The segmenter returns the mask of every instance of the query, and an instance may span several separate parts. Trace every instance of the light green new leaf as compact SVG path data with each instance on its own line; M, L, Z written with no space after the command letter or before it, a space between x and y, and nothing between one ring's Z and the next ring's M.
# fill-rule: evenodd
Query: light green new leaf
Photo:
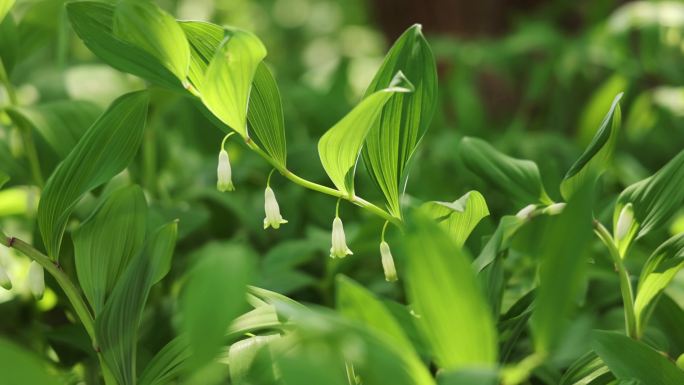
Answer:
M73 234L75 264L80 285L96 316L100 313L107 297L131 260L140 250L144 241L147 223L147 206L143 192L138 186L130 186L112 192L90 218L85 221Z
M47 363L42 361L36 356L3 338L0 341L0 371L2 374L2 384L11 385L26 385L30 384L51 385L57 385L62 384L53 373L49 373Z
M560 187L563 197L567 200L583 185L587 182L587 177L590 175L597 179L607 166L612 156L621 122L621 114L619 102L623 95L621 92L615 97L609 110L603 119L595 135L586 150L572 166L566 174L562 182Z
M15 0L0 0L0 22L2 22L7 14L8 14L15 2Z
M653 175L626 188L619 196L615 208L613 218L613 229L617 228L618 219L622 210L627 204L633 203L634 219L630 228L618 242L622 256L633 240L641 237L653 230L658 229L669 220L674 213L681 207L684 200L684 154L682 150L679 154Z
M66 224L74 206L85 193L107 181L126 168L133 159L142 141L144 131L149 95L145 92L136 92L120 97L109 108L85 133L71 152L58 166L47 182L40 201L37 219L41 234L49 256L54 260L58 259L62 237Z
M100 315L95 320L96 335L103 358L110 369L114 377L119 385L132 385L136 383L136 350L138 339L138 329L148 295L152 286L162 278L168 272L177 236L177 223L173 222L162 227L148 238L143 249L128 265L124 273L116 284Z
M538 167L534 162L510 157L500 152L484 140L470 137L466 137L461 140L460 151L460 156L466 167L474 173L496 187L509 194L514 202L521 206L539 202L545 204L552 203L543 186Z
M97 56L105 62L118 70L136 75L157 84L172 88L181 88L181 83L175 74L170 70L156 57L152 54L115 36L113 30L115 9L113 5L96 1L78 1L70 2L66 5L69 18L75 31L89 49Z
M214 54L205 72L200 89L203 104L225 124L237 132L244 138L248 138L247 127L247 118L248 102L253 80L258 67L267 54L266 48L257 36L250 32L238 29L226 30L227 36Z
M443 227L456 243L461 248L472 231L481 220L489 215L488 207L484 198L478 191L472 190L453 202L441 202L435 201L427 202L421 206L421 210L429 217L433 219Z
M254 268L254 257L248 249L238 245L210 244L199 252L201 258L191 272L180 300L180 306L183 316L183 329L188 338L191 354L190 369L198 369L209 362L218 354L223 343L223 338L232 320L247 309L246 294L247 286L250 282Z
M550 218L550 223L539 237L541 243L538 249L539 271L539 285L537 292L535 305L531 320L531 329L534 340L535 349L538 353L547 354L558 348L557 344L562 336L563 328L559 326L559 322L564 321L571 315L578 294L585 279L585 274L588 263L587 253L592 239L592 184L584 186L575 194L561 214Z
M456 370L474 366L481 367L493 367L497 361L497 333L489 306L486 302L471 266L471 259L463 249L459 248L441 228L432 220L416 214L410 224L400 250L408 261L407 278L409 300L418 317L416 321L430 346L437 365L443 370Z
M323 135L318 142L319 157L326 172L338 190L350 196L354 196L354 177L359 156L366 137L373 124L378 118L385 104L395 95L413 92L413 86L402 72L397 72L388 84L387 88L377 91L366 97L353 109Z
M430 48L421 31L421 26L416 24L403 33L393 45L366 92L366 96L370 96L373 92L379 91L387 85L398 71L402 71L415 87L414 93L397 94L384 106L379 119L375 121L367 136L363 153L363 159L372 179L383 194L389 211L394 216L401 218L400 195L405 187L409 172L409 162L415 150L428 128L435 110L437 97L437 72L434 58Z
M148 0L121 0L116 3L112 29L115 36L123 41L139 48L155 57L182 82L186 80L190 59L190 48L184 32L173 17Z
M223 41L225 37L225 29L213 23L197 21L180 21L179 24L183 30L189 43L190 49L190 64L188 73L188 77L195 88L201 91L202 84L205 74L207 68L216 51Z
M655 350L644 344L634 340L624 335L613 332L601 331L594 331L593 336L593 348L618 379L637 379L645 384L652 385L677 385L684 384L684 372L675 366L675 364Z
M67 101L57 101L35 106L19 107L11 107L6 110L11 119L19 126L28 126L36 130L55 151L60 158L65 158L74 147L81 137L102 112L98 106L90 102L71 100Z
M684 233L672 237L656 249L646 262L642 270L637 291L634 308L635 313L637 320L637 329L640 333L644 330L654 304L654 301L673 279L677 273L684 265Z

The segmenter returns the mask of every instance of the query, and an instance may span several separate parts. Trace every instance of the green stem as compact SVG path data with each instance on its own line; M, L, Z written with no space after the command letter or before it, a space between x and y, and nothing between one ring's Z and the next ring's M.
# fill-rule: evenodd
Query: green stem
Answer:
M606 228L599 221L594 221L594 231L608 249L618 273L623 304L625 323L627 335L634 339L638 339L637 325L634 307L634 299L632 287L628 272L624 264L617 247L614 242L612 237Z
M29 244L17 238L11 237L7 237L4 233L0 232L0 243L8 248L14 248L38 263L53 276L64 292L71 303L78 317L92 341L94 346L96 346L96 340L94 326L94 320L91 313L77 288L71 280L61 268L61 267Z

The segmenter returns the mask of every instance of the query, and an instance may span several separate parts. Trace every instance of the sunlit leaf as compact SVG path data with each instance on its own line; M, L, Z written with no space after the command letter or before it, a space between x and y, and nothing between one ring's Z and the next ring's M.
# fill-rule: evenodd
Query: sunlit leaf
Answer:
M409 300L418 317L416 321L429 343L436 362L441 369L454 370L470 367L493 367L497 360L497 334L490 310L484 298L471 266L471 258L432 220L416 215L406 233L401 250L408 261L407 278Z
M2 22L7 14L8 14L15 2L15 0L0 0L0 22Z
M127 167L134 157L142 141L147 113L148 95L145 91L126 95L116 100L104 114L89 128L66 158L60 164L48 180L42 195L38 211L38 224L49 256L54 259L58 259L63 233L70 214L74 206L85 193L104 183Z
M100 315L96 318L95 325L97 340L104 359L114 377L120 385L130 385L136 383L136 350L138 339L138 329L144 309L151 287L165 276L169 269L177 234L177 223L173 222L160 228L149 237L140 253L128 264L125 271L115 286Z
M57 385L62 384L53 373L49 372L47 363L42 361L37 357L20 347L2 338L0 341L0 371L2 374L2 383L9 385L39 384L44 385Z
M460 146L460 156L466 167L475 174L509 195L513 202L521 206L538 202L546 204L552 203L544 189L537 165L532 161L513 158L500 152L483 140L469 137L464 137Z
M190 61L188 77L195 88L200 91L205 72L216 51L223 41L225 36L225 29L213 23L197 21L180 21L179 24L183 30L188 40L190 49Z
M258 37L248 31L237 29L226 30L226 37L214 54L205 72L200 89L202 101L211 112L225 124L245 138L248 138L247 125L247 115L249 96L257 69L267 53L266 49Z
M414 25L400 36L387 54L381 67L376 74L366 92L366 96L383 89L388 84L398 71L402 71L415 87L415 91L411 93L397 94L384 106L379 119L375 121L367 136L363 153L363 159L371 177L385 197L387 206L391 214L401 218L400 197L405 187L409 172L409 163L415 150L428 128L437 105L437 74L435 62L432 52L422 33L420 25Z
M612 156L621 122L621 114L619 102L623 94L621 93L614 98L611 106L607 113L604 117L595 135L585 151L565 175L560 187L563 196L567 201L582 186L587 182L587 177L591 176L595 178L599 176L607 166Z
M35 129L61 158L65 158L74 147L81 137L102 112L100 108L90 102L70 100L68 101L58 101L34 106L20 107L12 107L6 110L8 114L18 125L27 126Z
M453 202L443 202L433 201L425 203L421 208L426 215L435 220L452 236L452 240L461 248L472 231L482 219L489 215L489 211L484 197L477 191L473 190L465 194L460 198Z
M674 278L677 273L684 267L684 233L672 237L656 249L646 262L642 270L637 291L634 308L635 314L637 318L637 327L639 331L643 331L652 310L653 302Z
M152 54L115 36L113 29L115 9L113 5L102 2L92 1L69 2L66 6L68 15L74 30L92 52L105 62L118 70L136 75L149 80L154 83L172 88L180 88L182 84L173 72L166 67L163 63Z
M351 111L339 121L322 136L318 143L318 152L324 169L338 190L350 196L354 195L354 178L357 162L365 139L369 131L381 112L383 107L394 95L413 92L413 84L399 71L384 88L366 97Z
M143 192L137 185L117 190L110 194L103 203L88 220L83 223L72 235L74 243L74 255L79 282L84 293L96 315L100 313L107 297L131 260L139 251L144 241L147 222L147 206Z
M257 68L254 78L253 85L249 98L248 120L249 124L249 132L260 147L280 165L285 167L287 157L285 132L281 99L277 85L273 76L267 66L262 62Z
M601 331L595 331L593 335L593 348L618 379L637 379L648 385L676 385L684 383L684 372L678 368L670 361L658 352L641 342L636 341L624 335L613 332Z

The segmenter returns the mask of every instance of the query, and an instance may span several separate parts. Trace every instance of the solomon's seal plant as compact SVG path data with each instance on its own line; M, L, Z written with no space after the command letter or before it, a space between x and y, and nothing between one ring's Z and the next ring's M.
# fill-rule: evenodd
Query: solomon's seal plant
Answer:
M478 225L491 214L486 195L473 189L454 201L425 201L406 195L410 169L437 106L437 71L434 56L418 24L407 29L393 44L358 103L318 138L316 147L321 166L331 183L318 183L296 174L294 157L303 153L288 150L281 94L263 42L251 31L202 21L177 20L150 0L72 1L64 4L70 25L90 51L113 68L144 79L145 89L119 96L104 110L85 102L66 100L50 104L23 105L11 78L17 47L28 34L16 34L15 15L31 16L12 11L14 1L0 0L0 78L4 91L2 123L12 142L1 147L0 185L30 184L40 191L34 232L8 224L0 234L0 244L30 259L25 274L10 273L0 259L0 286L13 291L23 284L41 303L59 295L70 329L53 335L54 345L65 343L81 354L68 370L67 354L44 345L45 363L26 349L0 338L0 384L8 377L10 384L102 383L109 385L215 384L456 384L684 384L684 373L674 362L684 349L680 331L684 310L663 292L684 265L684 233L675 233L647 254L638 278L629 271L641 238L662 236L662 228L684 203L684 150L653 175L631 185L614 198L598 189L600 177L609 167L621 127L620 93L615 97L586 148L554 188L544 183L537 163L505 155L483 139L464 137L454 153L460 163L510 202L493 231ZM329 252L320 289L329 308L304 304L259 285L274 276L259 277L256 252L244 243L253 234L239 234L240 242L210 242L179 259L193 239L184 226L184 211L165 208L174 189L152 194L165 180L154 173L152 125L169 94L198 110L222 132L213 198L252 209L241 201L232 181L251 183L238 175L248 164L241 155L248 150L269 166L264 193L264 230L286 224L271 183L273 176L326 197L333 216ZM377 269L363 274L384 274L385 285L401 294L392 302L347 277L329 274L338 266L365 255L366 246L348 241L339 210L344 200L376 220L363 229L374 234L372 252ZM614 284L603 291L620 302L619 327L602 327L576 315L599 274L608 275ZM300 281L290 260L273 251L261 268L277 265ZM150 318L154 311L163 312L173 326L172 333L158 333ZM310 244L284 244L303 254L317 247L328 251L327 234L322 248L314 232ZM525 278L510 271L526 257L534 262ZM298 224L282 199L287 224L278 233L287 232ZM364 169L369 186L356 186L357 171ZM236 145L231 169L228 147ZM181 274L177 284L163 278ZM150 339L158 349L143 348ZM335 285L334 298L326 289Z

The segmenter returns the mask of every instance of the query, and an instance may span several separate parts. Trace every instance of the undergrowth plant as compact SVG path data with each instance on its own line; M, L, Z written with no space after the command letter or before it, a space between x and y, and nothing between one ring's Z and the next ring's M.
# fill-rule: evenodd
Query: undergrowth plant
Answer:
M43 105L20 105L11 76L21 42L11 11L14 1L2 0L0 6L2 24L0 76L8 100L2 107L5 128L21 150L19 156L4 155L0 168L0 187L9 181L27 179L41 192L36 217L38 238L31 245L6 230L0 234L0 244L31 259L27 279L35 297L43 296L46 271L67 298L71 321L80 325L88 337L87 359L82 364L90 382L111 385L209 384L213 383L286 384L683 384L684 373L674 362L684 351L680 328L684 311L662 293L684 264L684 233L663 240L636 275L628 270L631 250L640 239L658 232L684 202L684 151L651 177L632 185L611 200L612 215L594 202L605 201L597 182L610 163L621 128L620 94L616 96L587 148L568 171L556 191L547 191L535 162L508 157L482 139L462 138L457 154L467 169L510 198L511 214L502 216L495 230L472 257L469 236L489 213L485 194L472 190L453 202L405 200L404 194L415 153L431 122L437 101L437 72L434 56L418 24L409 28L395 41L358 104L318 139L319 160L332 186L305 179L289 167L285 120L276 78L266 62L267 49L256 35L246 30L199 21L177 20L150 1L76 1L65 4L72 29L96 56L117 70L145 79L149 88L121 96L102 113L88 103L69 100ZM386 301L349 277L337 276L335 309L303 304L278 293L253 286L257 259L246 245L215 246L186 272L173 306L180 318L176 336L150 358L138 356L140 338L155 331L141 330L149 296L174 265L174 250L182 220L160 224L151 216L151 199L145 188L117 177L134 169L157 91L181 95L225 133L218 149L216 188L226 195L241 187L231 176L240 163L230 163L227 143L238 142L273 168L265 178L263 228L269 232L291 224L277 201L277 178L331 197L331 259L353 255L354 245L347 242L340 212L341 202L349 202L382 221L376 232L385 279L405 289L405 302ZM589 289L591 265L604 265L617 279L624 323L622 330L595 330L576 313ZM0 384L55 384L72 381L24 349L0 340ZM522 253L535 260L533 285L508 305L510 279L504 266ZM355 175L362 166L383 201L374 203L356 194ZM0 283L9 290L13 281L0 265ZM50 147L50 157L37 150L36 135ZM600 259L593 258L596 243L601 244ZM73 267L62 264L73 257Z

